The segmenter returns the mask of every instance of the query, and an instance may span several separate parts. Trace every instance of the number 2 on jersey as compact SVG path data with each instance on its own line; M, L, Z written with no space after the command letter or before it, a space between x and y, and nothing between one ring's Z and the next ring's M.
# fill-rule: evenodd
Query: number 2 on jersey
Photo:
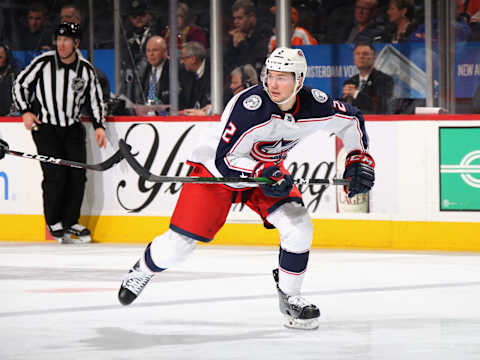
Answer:
M333 107L341 112L347 112L347 110L345 104L337 100L334 100L333 103Z
M230 122L226 128L222 136L222 140L226 142L228 144L233 136L237 129L233 122Z

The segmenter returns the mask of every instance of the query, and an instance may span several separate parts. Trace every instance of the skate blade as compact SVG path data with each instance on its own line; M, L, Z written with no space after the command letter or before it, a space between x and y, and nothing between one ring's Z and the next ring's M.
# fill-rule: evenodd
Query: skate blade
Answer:
M63 238L61 243L64 244L84 244L91 243L91 238L88 234L88 236L75 237L70 234L65 234Z
M318 318L308 319L296 319L288 315L285 315L285 319L284 326L288 328L304 330L314 330L318 328L319 327L319 323Z

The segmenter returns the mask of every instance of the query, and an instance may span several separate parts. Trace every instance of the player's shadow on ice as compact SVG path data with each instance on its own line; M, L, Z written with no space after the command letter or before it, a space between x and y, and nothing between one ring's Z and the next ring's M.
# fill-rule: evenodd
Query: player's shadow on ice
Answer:
M278 339L280 334L282 333L288 336L282 328L274 330L263 330L244 332L238 332L227 334L189 334L179 331L178 334L173 334L170 328L167 333L155 335L126 330L125 329L110 327L97 328L98 337L80 340L80 342L94 347L98 350L106 351L110 350L139 349L157 346L182 345L200 344L216 342L222 342L248 340L264 338Z

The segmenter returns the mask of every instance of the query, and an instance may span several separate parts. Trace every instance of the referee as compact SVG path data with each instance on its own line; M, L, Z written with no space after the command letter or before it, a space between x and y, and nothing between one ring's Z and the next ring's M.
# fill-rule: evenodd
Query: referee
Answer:
M21 111L24 124L27 130L33 130L32 135L39 154L86 163L86 131L80 120L80 108L88 97L93 116L91 120L95 131L95 138L99 147L106 147L107 140L104 128L105 107L102 98L102 90L92 65L82 57L78 50L81 34L79 25L74 23L61 23L55 31L56 50L46 52L33 59L31 63L17 76L12 91L16 107ZM57 166L50 164L41 163L43 175L42 187L45 220L51 234L61 243L81 243L90 241L90 231L78 223L85 187L86 173L84 169Z

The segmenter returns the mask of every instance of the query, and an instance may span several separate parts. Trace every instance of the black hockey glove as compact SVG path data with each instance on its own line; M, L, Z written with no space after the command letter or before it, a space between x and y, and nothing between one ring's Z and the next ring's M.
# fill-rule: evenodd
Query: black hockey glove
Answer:
M370 154L358 150L354 150L347 155L344 174L342 178L350 180L350 185L344 188L350 198L361 193L366 193L373 187L375 178L374 169L375 163Z
M0 159L3 159L5 155L6 152L5 151L9 149L9 144L1 139L0 140Z
M269 166L265 165L265 167L256 170L254 173L259 174L260 177L265 177L276 182L272 184L260 184L261 189L266 196L278 198L284 197L288 196L293 187L293 179L291 175L286 172L283 168L276 165L271 165Z

